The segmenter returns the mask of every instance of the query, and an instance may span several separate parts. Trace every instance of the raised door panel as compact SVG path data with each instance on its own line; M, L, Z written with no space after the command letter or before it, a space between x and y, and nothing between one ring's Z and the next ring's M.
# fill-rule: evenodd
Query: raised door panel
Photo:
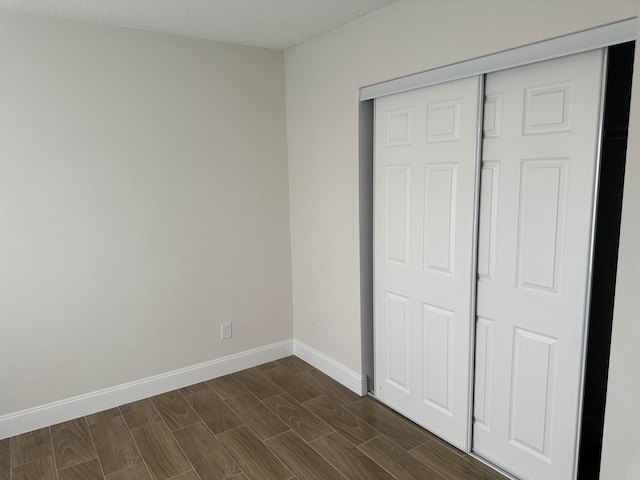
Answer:
M562 270L561 259L562 255L563 235L565 228L566 183L568 159L526 159L521 162L520 199L518 225L518 253L517 264L518 286L522 288L530 288L550 293L557 293Z
M424 248L425 269L447 274L453 274L455 255L455 219L456 197L456 165L444 164L427 164L426 169L425 193Z
M409 394L409 328L408 307L409 299L399 295L387 292L386 295L385 330L387 346L386 351L386 370L387 376L386 381Z
M523 449L526 453L539 456L542 461L551 463L550 454L550 445L553 440L554 431L551 427L554 403L556 397L554 391L555 385L556 355L557 339L518 328L515 333L512 364L511 369L513 373L510 413L510 424L509 441L518 448Z
M431 407L439 410L446 415L453 416L451 400L453 395L452 388L454 383L453 374L453 328L454 316L453 312L425 304L423 308L423 338L424 378L423 382L424 390L423 400Z
M492 371L494 363L493 354L493 321L489 319L480 317L477 322L476 329L475 363L474 396L474 417L475 427L484 429L488 431L491 429L491 399Z
M497 234L498 189L499 173L499 166L498 162L484 161L481 172L480 197L479 224L478 231L478 252L477 267L479 280L489 281L493 281L495 277L495 265Z
M572 103L573 81L556 84L545 84L538 86L525 87L525 97L523 131L524 135L556 133L557 132L570 132L572 122Z
M460 120L460 100L456 99L443 102L429 103L427 107L427 143L454 141L459 140Z
M386 232L387 236L386 241L386 258L388 262L393 262L404 265L408 264L410 234L409 227L410 170L410 166L389 166L386 170L386 190L387 192L385 210Z
M401 109L387 112L386 119L386 146L410 145L412 140L412 109Z

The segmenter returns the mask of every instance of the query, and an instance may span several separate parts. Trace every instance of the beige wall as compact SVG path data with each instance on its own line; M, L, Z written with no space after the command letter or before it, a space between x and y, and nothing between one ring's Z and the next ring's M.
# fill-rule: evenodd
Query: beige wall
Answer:
M294 336L357 372L361 372L358 159L358 88L366 85L636 16L638 9L637 0L566 0L519 2L502 0L402 1L286 52L285 59L292 253ZM631 440L630 425L640 426L638 411L638 357L633 352L633 338L637 340L637 320L632 327L634 305L632 292L638 293L638 259L634 250L638 244L638 212L629 205L640 201L639 172L634 157L630 156L630 176L635 177L627 184L621 263L629 262L621 271L615 321L610 405L635 404L636 408L608 414L604 464L605 480L638 478L638 472L633 473L625 466L638 459L622 458L610 445L625 444L625 452L639 451L637 440ZM623 384L633 381L635 398L626 401ZM635 119L630 136L640 137L640 120ZM640 101L635 99L632 116L640 117ZM619 435L615 430L626 418L627 423Z
M0 415L139 379L291 338L292 331L283 54L264 50L229 47L168 36L0 14L0 270ZM234 339L221 342L219 324L233 320Z

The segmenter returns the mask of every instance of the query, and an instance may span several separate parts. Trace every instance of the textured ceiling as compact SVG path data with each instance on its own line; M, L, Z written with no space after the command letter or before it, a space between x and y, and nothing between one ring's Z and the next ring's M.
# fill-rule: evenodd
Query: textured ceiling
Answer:
M98 24L137 29L203 39L219 42L283 50L349 22L398 0L0 0L0 11L6 11L41 15Z

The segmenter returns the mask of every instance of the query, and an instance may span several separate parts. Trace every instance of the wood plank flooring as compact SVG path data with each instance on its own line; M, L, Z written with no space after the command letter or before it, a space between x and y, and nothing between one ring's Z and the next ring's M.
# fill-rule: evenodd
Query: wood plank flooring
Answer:
M362 398L294 356L212 380L0 441L0 480L346 480L507 480L503 476L370 398Z

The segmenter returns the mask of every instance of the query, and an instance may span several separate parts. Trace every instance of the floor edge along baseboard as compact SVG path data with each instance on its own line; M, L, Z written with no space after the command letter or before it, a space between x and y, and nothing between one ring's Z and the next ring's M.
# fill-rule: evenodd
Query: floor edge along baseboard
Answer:
M310 364L354 392L361 396L367 394L367 388L366 377L352 370L301 341L293 340L293 354Z
M364 377L311 347L294 339L290 339L172 371L89 393L69 398L6 415L0 417L0 439L10 437L105 410L197 383L277 360L294 354L351 390L361 395L366 394L366 382Z
M293 354L293 339L283 341L252 349L187 367L156 375L108 388L5 415L0 417L0 439L6 438L108 409L221 376L289 356Z

